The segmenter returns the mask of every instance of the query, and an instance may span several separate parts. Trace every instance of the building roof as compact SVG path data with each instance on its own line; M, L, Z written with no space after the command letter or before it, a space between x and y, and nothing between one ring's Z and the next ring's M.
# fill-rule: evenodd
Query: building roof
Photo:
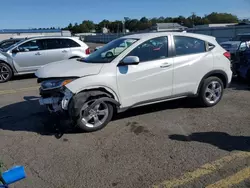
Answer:
M61 32L61 29L40 29L42 30L36 29L0 29L0 33L54 33Z

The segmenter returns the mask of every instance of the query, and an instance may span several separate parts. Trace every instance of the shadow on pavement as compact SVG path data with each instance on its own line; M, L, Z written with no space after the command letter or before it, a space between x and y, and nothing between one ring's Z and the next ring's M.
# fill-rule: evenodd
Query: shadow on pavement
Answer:
M187 108L202 108L197 102L196 98L182 98L184 99L179 99L171 101L164 102L148 105L140 107L138 107L130 109L129 110L122 113L116 115L113 119L114 120L122 119L145 114L152 113L156 112L170 109Z
M232 83L231 83L229 88L233 89L234 90L243 90L250 91L250 85L246 83L246 81L233 80Z
M196 132L198 133L193 133L187 136L183 135L170 135L169 138L173 140L189 142L193 141L205 143L210 144L219 148L220 149L228 151L232 151L236 150L241 151L250 151L250 137L246 136L232 136L226 133L222 132Z
M10 82L13 80L13 81L18 80L23 80L27 79L36 78L35 74L24 74L26 75L22 75L14 76Z
M12 104L5 106L0 109L0 129L4 130L15 131L19 131L34 132L43 135L54 136L59 139L65 134L73 134L82 133L80 130L73 126L72 127L73 123L71 122L66 114L53 115L49 113L45 107L40 106L38 101L38 97L32 96L25 96L24 101ZM143 107L139 107L120 114L116 114L113 119L114 120L122 119L143 114L151 113L168 109L185 108L190 108L197 107L192 101L192 99L181 99L174 101L161 103Z
M0 109L0 130L19 131L33 132L37 133L41 135L54 136L59 139L65 134L72 134L79 133L79 130L73 127L67 117L62 115L61 116L51 115L45 108L40 106L38 101L38 97L27 96L24 97L25 101L17 103L11 104Z

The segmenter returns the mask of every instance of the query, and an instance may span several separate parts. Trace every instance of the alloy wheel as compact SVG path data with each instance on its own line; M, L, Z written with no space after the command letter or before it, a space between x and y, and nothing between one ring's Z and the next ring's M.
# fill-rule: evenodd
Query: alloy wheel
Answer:
M108 106L105 102L101 102L92 107L93 102L95 102L95 100L92 100L84 104L83 108L82 108L80 113L81 117L81 119L82 123L86 125L87 127L92 128L101 126L107 119L109 114L109 111ZM90 107L92 108L89 108Z
M220 100L222 93L222 88L221 84L217 81L214 81L210 82L207 86L207 87L205 91L205 98L208 103L212 104L216 103Z
M1 64L0 67L0 82L3 82L7 80L10 76L10 72L8 67L6 66L8 65Z

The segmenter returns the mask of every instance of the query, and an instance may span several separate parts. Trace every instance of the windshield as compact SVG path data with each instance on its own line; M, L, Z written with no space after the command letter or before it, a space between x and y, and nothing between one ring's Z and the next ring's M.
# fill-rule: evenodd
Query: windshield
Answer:
M109 63L122 53L125 50L130 46L138 40L136 39L124 38L120 38L109 43L100 48L96 51L91 54L87 57L80 60L89 63Z
M6 52L11 49L23 42L25 39L23 39L18 42L6 48L3 48L2 51L5 52Z

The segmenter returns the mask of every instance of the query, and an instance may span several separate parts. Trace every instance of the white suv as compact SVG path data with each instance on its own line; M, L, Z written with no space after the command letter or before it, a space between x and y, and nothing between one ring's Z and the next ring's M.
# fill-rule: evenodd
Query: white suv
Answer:
M230 67L230 53L225 51L216 41L214 37L187 33L163 33L155 33L139 34L122 37L107 44L93 53L85 59L76 59L48 64L37 71L38 82L41 82L40 94L41 94L40 104L47 106L49 110L53 112L62 111L67 112L77 125L85 131L94 131L103 128L111 119L114 112L121 112L130 108L164 101L177 99L185 97L197 97L200 101L202 105L208 107L216 105L222 98L224 88L231 82L232 74ZM113 51L129 41L130 44L122 51L118 54L105 53ZM103 53L109 54L103 58Z
M90 54L90 50L88 46L83 42L76 38L72 37L35 37L22 40L6 48L0 49L0 83L9 81L14 75L20 75L34 73L38 69L44 65L53 62L58 61L75 58L80 58L88 56Z

